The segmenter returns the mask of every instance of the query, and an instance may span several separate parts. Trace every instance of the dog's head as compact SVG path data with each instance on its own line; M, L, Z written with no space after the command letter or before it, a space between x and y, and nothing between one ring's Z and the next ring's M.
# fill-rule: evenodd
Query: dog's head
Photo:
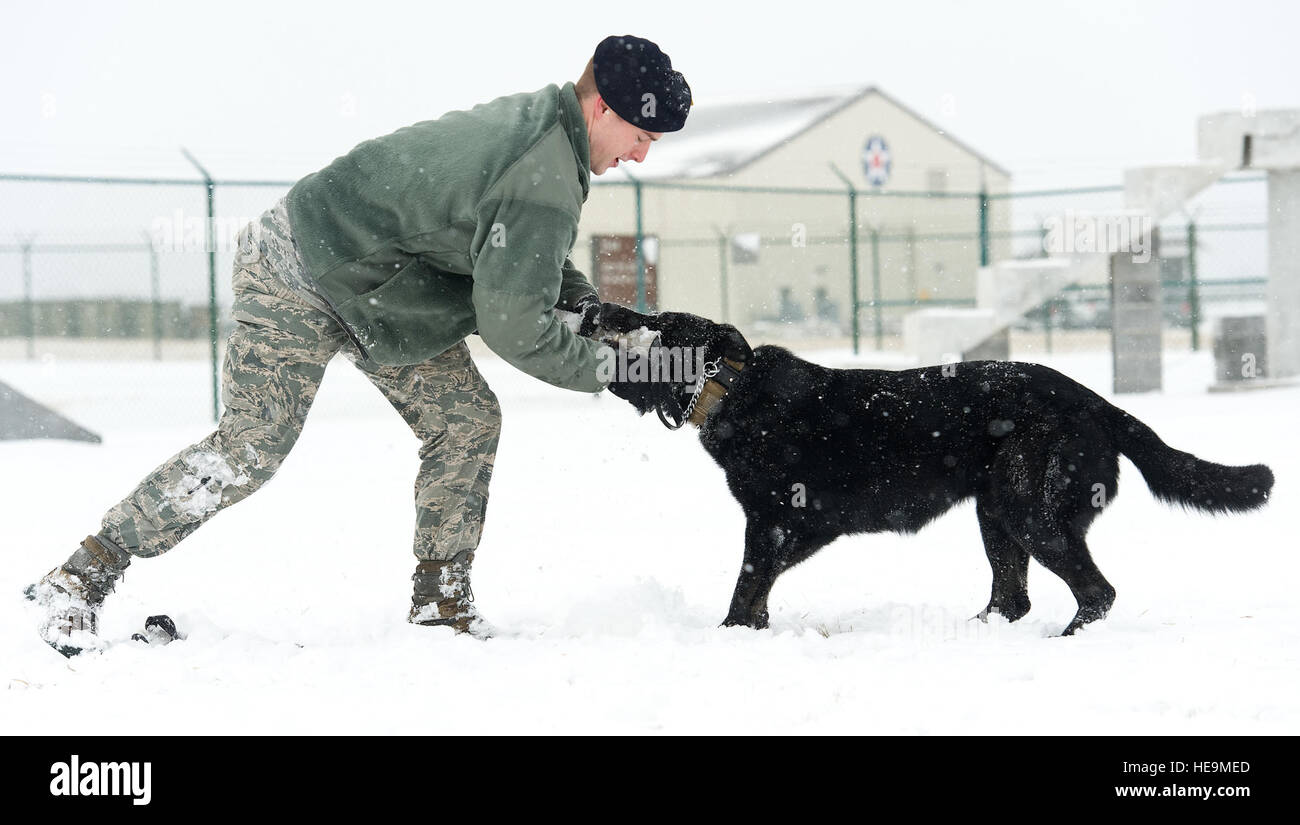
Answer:
M642 414L654 410L680 424L684 418L683 414L699 384L702 369L724 358L743 367L750 359L752 350L742 335L733 325L716 323L706 318L688 313L670 312L643 314L624 307L605 304L597 336L614 346L624 345L620 350L620 370L626 365L625 379L611 384L611 391L628 401ZM627 348L628 336L644 328L657 336L654 346Z

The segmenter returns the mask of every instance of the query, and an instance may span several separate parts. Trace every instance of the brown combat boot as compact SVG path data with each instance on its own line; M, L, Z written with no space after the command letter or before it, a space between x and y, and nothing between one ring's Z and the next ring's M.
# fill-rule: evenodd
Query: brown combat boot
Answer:
M482 639L489 638L491 634L473 604L474 598L469 579L474 553L469 550L463 550L451 559L443 561L424 561L419 563L413 576L414 590L408 622L425 626L450 626L458 633L468 634Z
M108 539L100 536L87 536L77 551L63 564L26 589L25 596L45 610L38 631L43 640L64 656L75 656L87 649L94 649L103 646L97 636L98 614L107 595L112 592L131 560L131 556Z

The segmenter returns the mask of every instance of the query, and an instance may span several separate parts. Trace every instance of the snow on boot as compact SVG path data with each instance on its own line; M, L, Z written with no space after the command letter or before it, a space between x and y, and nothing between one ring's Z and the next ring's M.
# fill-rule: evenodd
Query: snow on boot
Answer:
M64 656L72 657L88 649L97 649L103 646L97 635L98 615L104 600L124 573L132 558L108 539L98 536L88 536L77 551L63 564L26 589L25 596L46 611L38 629L40 637Z
M424 561L419 563L413 576L414 590L408 622L425 626L450 626L458 633L468 634L482 639L489 638L491 634L486 623L481 619L473 602L474 598L469 581L470 570L474 556L473 551L463 550L451 559L444 561Z

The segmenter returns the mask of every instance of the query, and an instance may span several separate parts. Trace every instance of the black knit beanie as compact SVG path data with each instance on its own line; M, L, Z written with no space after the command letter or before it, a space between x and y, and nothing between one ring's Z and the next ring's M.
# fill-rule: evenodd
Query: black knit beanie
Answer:
M682 74L672 68L670 59L654 42L630 35L606 37L597 47L594 56L594 71L597 90L608 105L623 119L651 132L673 132L683 128L692 101L690 88Z

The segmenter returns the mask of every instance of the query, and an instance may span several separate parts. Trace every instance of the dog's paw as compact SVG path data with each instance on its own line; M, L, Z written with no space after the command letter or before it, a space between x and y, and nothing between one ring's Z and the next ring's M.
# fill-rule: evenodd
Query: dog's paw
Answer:
M757 630L767 629L768 625L768 614L765 612L760 615L753 617L742 617L728 616L720 626L723 627L746 627Z
M998 606L990 605L971 618L971 621L978 620L987 624L990 616L995 615L1007 622L1015 622L1024 617L1030 610L1030 604L1026 598L1008 606Z
M1086 624L1075 620L1070 623L1059 635L1059 638L1073 637L1078 631L1085 629Z

